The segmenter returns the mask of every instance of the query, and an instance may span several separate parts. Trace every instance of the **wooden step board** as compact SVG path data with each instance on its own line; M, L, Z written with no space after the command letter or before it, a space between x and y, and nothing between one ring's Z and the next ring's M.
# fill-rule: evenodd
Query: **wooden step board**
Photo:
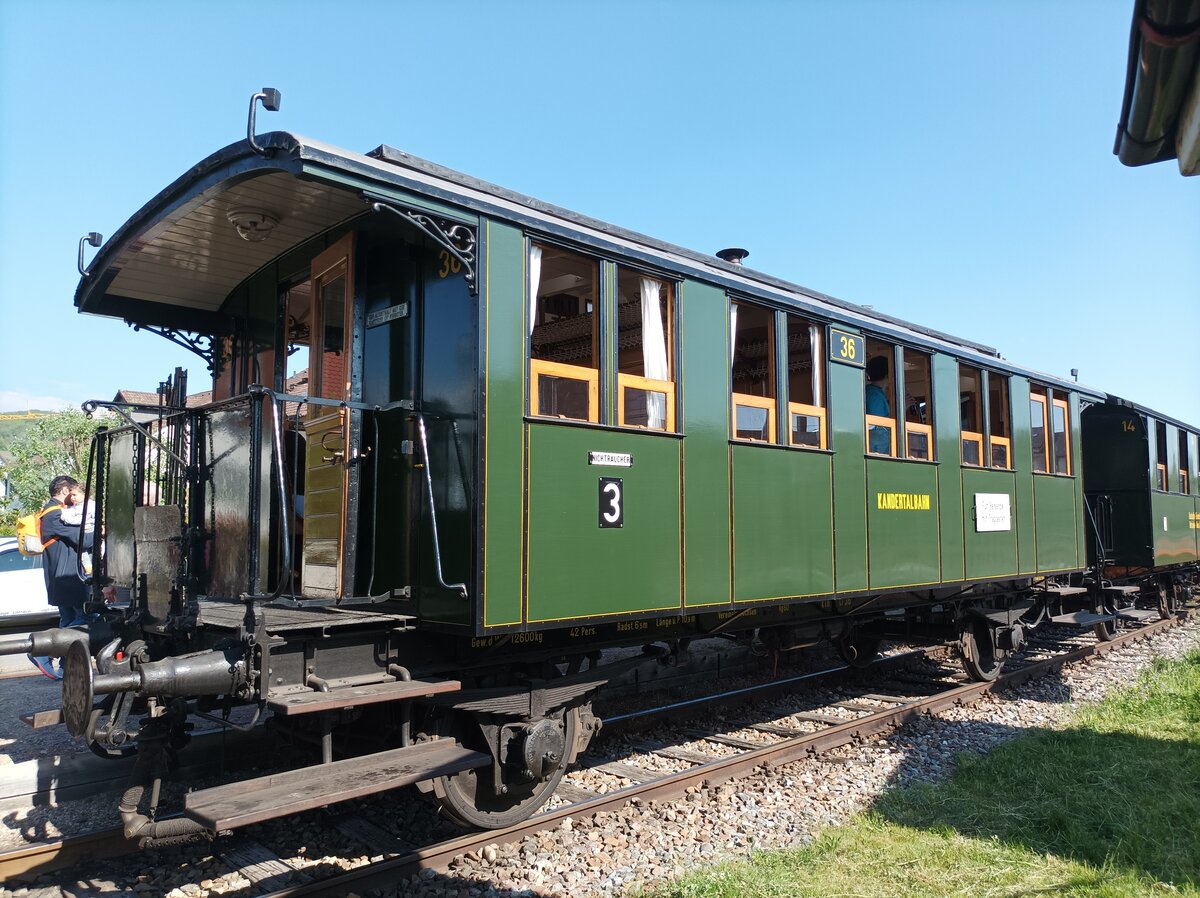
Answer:
M412 680L408 681L392 681L368 685L334 688L327 692L311 691L268 696L267 706L277 714L292 715L320 712L370 704L429 696L442 693L459 691L462 685L457 680Z
M371 794L429 779L491 764L491 755L470 750L450 739L441 739L393 750L285 772L190 793L185 799L185 815L216 831L233 829L261 821Z
M1084 587L1063 586L1050 588L1044 591L1047 596L1055 596L1060 598L1077 597L1088 593L1088 589Z
M1148 609L1126 608L1117 612L1116 617L1123 620L1134 621L1142 623L1160 619L1161 616L1158 610Z
M1115 616L1106 614L1102 615L1086 611L1077 611L1066 614L1056 616L1049 618L1052 623L1072 626L1085 627L1091 626L1097 623L1113 620Z

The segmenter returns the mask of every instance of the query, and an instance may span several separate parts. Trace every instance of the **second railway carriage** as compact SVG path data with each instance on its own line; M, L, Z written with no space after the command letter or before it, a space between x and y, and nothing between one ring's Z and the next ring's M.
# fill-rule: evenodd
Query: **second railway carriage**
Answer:
M210 155L146 204L98 252L76 291L80 311L125 319L205 353L214 371L214 402L198 409L180 402L106 431L97 441L89 485L101 512L89 629L42 631L4 650L67 655L63 714L70 728L106 754L138 746L143 762L121 809L127 832L145 842L211 832L416 781L465 824L502 827L535 811L598 726L590 698L619 667L599 657L602 647L640 644L663 656L685 652L689 638L720 633L756 638L777 652L832 638L856 662L872 657L881 635L900 633L959 642L971 673L990 678L1029 622L1051 614L1086 623L1107 601L1101 588L1066 585L1087 568L1080 437L1081 407L1104 395L1016 366L991 349L836 300L744 268L737 252L713 256L684 250L542 203L382 146L364 156L284 132L257 137ZM278 731L313 746L313 765L287 777L189 794L182 821L153 821L137 808L196 713L212 716L240 704L271 712Z

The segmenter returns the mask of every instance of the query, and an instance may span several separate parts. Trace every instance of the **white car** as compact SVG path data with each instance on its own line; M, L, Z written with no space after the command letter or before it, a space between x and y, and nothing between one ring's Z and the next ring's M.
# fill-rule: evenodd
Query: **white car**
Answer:
M42 556L25 556L19 552L16 537L0 537L0 621L8 622L15 617L57 615L57 609L48 604L44 577Z

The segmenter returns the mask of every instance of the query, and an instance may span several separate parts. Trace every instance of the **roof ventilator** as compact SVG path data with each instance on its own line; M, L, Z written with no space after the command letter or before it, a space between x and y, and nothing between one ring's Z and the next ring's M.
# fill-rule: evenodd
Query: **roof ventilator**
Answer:
M733 247L717 251L715 255L722 260L731 264L738 265L742 265L745 258L749 256L749 251L743 248Z

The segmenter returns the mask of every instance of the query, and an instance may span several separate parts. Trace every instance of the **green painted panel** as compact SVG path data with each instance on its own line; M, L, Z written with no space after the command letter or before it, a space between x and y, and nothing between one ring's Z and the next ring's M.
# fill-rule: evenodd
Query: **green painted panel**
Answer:
M966 555L966 572L969 579L1009 576L1017 574L1017 523L1012 513L1015 506L1015 475L1011 472L974 469L962 469L963 498L962 503L964 525L963 539ZM1009 509L1008 529L990 531L984 515L979 513L997 497L1006 495ZM1002 527L997 517L993 524Z
M1018 571L1023 574L1033 574L1037 569L1037 540L1034 509L1034 480L1032 472L1032 443L1029 401L1029 383L1026 378L1014 376L1010 378L1010 393L1012 405L1012 449L1015 474L1015 501L1014 516L1017 529L1018 551Z
M679 608L681 604L680 446L678 438L554 424L532 424L528 426L529 443L528 576L527 621L537 622L629 612ZM600 528L600 482L601 478L621 478L623 527ZM632 467L590 466L591 451L633 455Z
M744 601L827 594L833 591L832 462L829 454L737 444L732 449L734 525L734 600Z
M938 467L927 463L873 458L867 460L869 555L870 588L907 587L941 582L940 545L938 510Z
M1196 520L1193 516L1196 511L1196 502L1193 498L1180 494L1170 494L1154 491L1152 495L1151 531L1154 542L1154 565L1159 566L1188 563L1197 561L1196 544Z
M835 559L836 587L839 593L867 589L867 541L866 474L864 418L864 375L861 368L836 363L829 365L829 380L828 384L830 445L834 452L834 489L837 500L835 523Z
M524 304L525 286L524 239L520 230L488 221L481 300L484 305L485 364L484 385L484 493L483 622L486 627L521 622L524 440L522 421L524 409Z
M961 478L957 474L961 459L958 363L955 358L935 353L932 362L935 437L937 446L937 457L946 475L938 478L941 551L941 579L946 582L963 580L965 570L964 549L962 536L964 524L962 514L963 503Z
M679 410L680 427L688 435L683 445L684 487L684 514L685 604L694 607L729 602L731 593L730 468L728 438L729 427L728 324L727 302L723 292L706 285L686 281L681 287L680 318L682 353L680 369L681 395Z
M1078 506L1077 479L1070 477L1040 474L1034 476L1034 501L1036 534L1037 572L1044 573L1075 569L1080 566L1080 545L1077 539L1077 518Z
M1088 543L1086 517L1087 513L1084 509L1082 452L1080 408L1080 401L1078 393L1070 393L1068 402L1070 423L1071 469L1075 474L1075 500L1078 511L1076 515L1076 527L1077 565L1083 567L1087 562L1087 547Z

